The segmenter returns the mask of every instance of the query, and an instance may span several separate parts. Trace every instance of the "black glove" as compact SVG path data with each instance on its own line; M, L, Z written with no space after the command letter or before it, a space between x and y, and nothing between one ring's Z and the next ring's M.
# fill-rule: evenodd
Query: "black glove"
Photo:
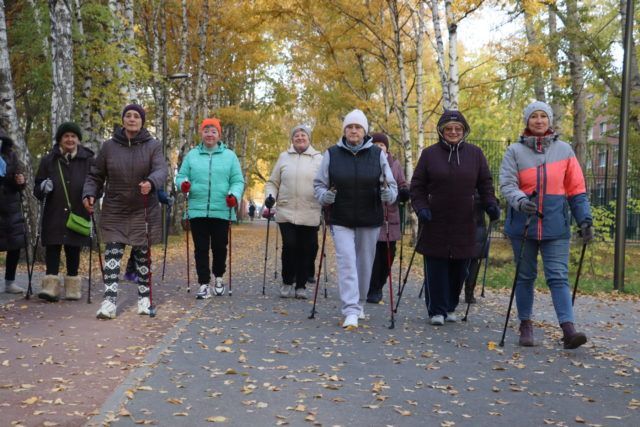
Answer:
M534 202L529 199L525 197L522 197L518 202L519 205L518 208L519 211L528 215L535 215L537 212L537 206Z
M593 240L594 236L594 232L592 224L588 222L583 222L580 227L579 235L582 237L584 245L589 243Z
M398 194L398 199L399 203L403 203L407 202L410 198L410 192L408 188L400 188Z
M488 215L491 222L496 221L500 219L500 213L501 215L500 207L497 205L491 205L486 208L486 212Z
M274 197L270 194L269 195L265 200L263 205L269 209L270 209L275 205L275 201Z
M417 215L420 223L425 223L431 221L432 217L431 210L427 208L423 208L419 210Z

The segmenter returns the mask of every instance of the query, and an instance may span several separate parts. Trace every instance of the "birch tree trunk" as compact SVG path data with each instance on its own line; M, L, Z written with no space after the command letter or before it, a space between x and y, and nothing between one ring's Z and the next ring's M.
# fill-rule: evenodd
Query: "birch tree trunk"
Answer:
M418 5L417 16L417 21L415 38L416 42L416 102L417 106L416 110L417 132L417 154L418 158L424 146L424 74L423 59L424 43L425 23L424 19L425 9L425 3L421 0Z
M31 7L33 11L34 18L35 24L35 28L37 39L41 41L42 45L43 54L45 58L49 58L50 53L48 39L45 35L43 29L43 23L40 9L37 4L35 0L28 0L28 2Z
M539 42L537 34L530 11L520 3L524 14L525 31L529 50L530 51L539 49ZM533 77L534 92L537 100L546 102L542 72L539 66L531 66Z
M576 157L580 164L584 170L585 165L586 145L586 118L584 84L584 67L582 55L582 43L580 39L580 20L578 14L577 0L566 0L567 12L568 33L569 45L566 53L569 60L573 111L573 147Z
M439 10L439 5L438 0L431 0L430 5L432 16L432 20L434 28L435 44L435 48L437 56L437 60L436 60L442 91L443 107L446 109L451 109L451 98L449 90L448 77L445 65L445 53L440 19Z
M188 32L189 28L188 23L187 2L186 0L182 0L182 17L181 40L181 53L177 71L181 73L185 73L187 68L188 40ZM178 143L180 144L186 140L185 123L187 110L186 93L186 89L187 85L184 82L180 81L179 100L178 136Z
M31 156L29 151L26 145L23 133L20 127L15 102L15 94L13 83L8 44L5 11L5 4L4 0L0 0L0 126L7 132L14 142L17 155L22 165L22 169L26 180L26 189L23 191L24 199L23 209L26 207L26 213L28 217L29 230L35 230L37 206L36 199L32 196L33 182L33 172ZM28 235L32 236L34 235L31 231Z
M561 89L559 84L560 78L558 67L552 67L550 71L551 90L550 95L550 102L554 115L554 130L559 133L562 133L562 129L563 109L562 105L559 101L561 94ZM549 49L549 56L554 65L559 63L558 55L559 49L558 45L559 43L557 27L557 17L553 8L548 8L548 28L550 41L548 45Z
M160 13L164 6L164 1L160 1L158 5L152 8L151 14L152 18L151 27L153 35L153 40L151 44L151 50L150 54L151 62L151 68L153 79L153 97L157 106L163 106L163 90L164 80L162 77L160 67L161 41L159 19ZM154 125L156 130L162 129L162 114L156 114L154 118ZM160 137L164 138L164 134Z
M120 93L126 101L125 103L138 102L138 98L133 80L133 72L128 60L136 54L135 48L134 31L134 19L133 0L108 0L108 6L113 17L112 36L112 41L121 48L121 57L118 62L118 69L115 74L120 84Z
M74 79L72 28L72 19L69 3L63 0L49 0L50 31L52 72L52 80L53 86L51 104L51 131L53 135L60 124L71 119L71 115L73 103Z
M457 53L457 25L458 23L454 15L452 8L451 0L445 0L445 14L447 21L447 25L449 37L449 69L448 82L450 102L450 109L458 110L459 80Z

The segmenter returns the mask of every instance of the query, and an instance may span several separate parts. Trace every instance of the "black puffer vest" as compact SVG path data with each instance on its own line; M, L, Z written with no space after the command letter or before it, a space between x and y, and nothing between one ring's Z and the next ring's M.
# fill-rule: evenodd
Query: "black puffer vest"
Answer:
M331 206L329 217L330 224L348 227L377 227L383 224L383 210L380 192L380 177L382 172L380 163L381 149L373 144L354 153L344 147L337 145L329 148L330 158L329 172L330 186L337 190L335 203Z

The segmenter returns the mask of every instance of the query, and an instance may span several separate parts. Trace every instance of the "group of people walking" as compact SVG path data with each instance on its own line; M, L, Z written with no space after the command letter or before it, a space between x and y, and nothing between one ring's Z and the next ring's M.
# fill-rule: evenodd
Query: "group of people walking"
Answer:
M389 150L389 138L381 133L369 133L368 119L361 110L353 110L344 117L340 140L322 154L311 145L311 131L304 123L291 128L289 149L281 153L266 184L263 217L276 220L283 240L281 297L307 298L306 284L310 281L318 248L318 232L321 224L330 231L335 249L343 328L353 329L365 318L364 303L380 303L401 231L400 206L410 201L420 223L416 251L424 256L424 296L430 323L435 326L457 321L456 310L463 285L486 249L479 241L478 226L484 226L485 212L493 224L501 215L488 162L480 148L467 142L471 129L461 111L445 111L437 123L438 142L422 151L410 183L406 182L401 165ZM102 199L99 228L106 246L103 276L106 291L97 318L115 318L121 261L126 245L131 246L138 294L138 314L151 314L151 247L161 236L160 199L167 200L164 191L168 168L159 143L145 127L145 110L133 103L123 108L122 124L102 146L97 156L82 144L81 128L69 121L57 129L55 146L40 162L33 191L43 207L42 238L46 256L46 272L39 297L48 301L58 301L63 286L58 275L61 251L65 250L67 269L63 282L66 299L80 299L81 291L78 269L81 247L90 244L88 233L69 224L73 220L90 222L98 200ZM547 104L536 101L524 109L524 130L518 143L509 146L500 169L500 189L507 203L505 230L519 265L515 291L520 327L520 346L534 346L532 311L538 252L542 255L545 274L562 331L565 348L575 348L587 342L585 334L575 331L568 276L570 210L586 243L593 238L592 221L584 178L571 147L553 131L553 112ZM198 285L197 299L224 294L227 250L231 222L236 219L236 210L244 192L244 180L237 156L222 140L222 126L216 118L206 118L200 125L201 142L184 157L175 182L187 199L185 218L193 239ZM0 251L6 251L5 292L24 292L14 282L20 249L27 245L20 195L26 181L7 134L0 132Z

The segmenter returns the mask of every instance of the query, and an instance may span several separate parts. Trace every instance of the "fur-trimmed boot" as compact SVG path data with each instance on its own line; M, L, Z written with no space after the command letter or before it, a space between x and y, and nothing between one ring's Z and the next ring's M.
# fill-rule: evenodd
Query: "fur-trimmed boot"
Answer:
M60 278L56 275L45 275L41 283L41 290L38 294L38 298L43 299L50 302L55 302L59 301L61 289L60 282Z
M563 331L563 339L564 349L575 349L579 347L587 342L587 338L585 334L581 332L576 332L573 322L565 322L560 325Z
M64 276L65 299L70 300L81 300L81 286L82 280L80 276Z
M519 343L520 346L530 347L534 346L533 325L532 320L522 320L520 324L520 329L519 327L520 332Z

